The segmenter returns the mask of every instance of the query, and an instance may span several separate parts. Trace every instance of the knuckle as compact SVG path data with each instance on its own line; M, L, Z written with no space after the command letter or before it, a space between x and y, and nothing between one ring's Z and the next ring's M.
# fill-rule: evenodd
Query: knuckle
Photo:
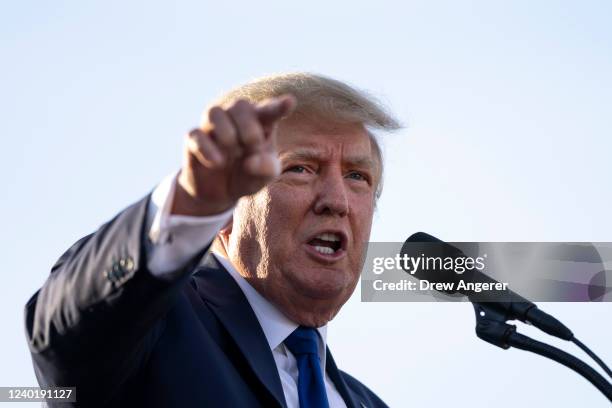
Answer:
M231 122L224 120L217 121L213 121L211 128L215 135L216 140L223 145L230 145L235 143L237 139L237 131Z
M237 139L237 133L236 129L232 126L228 126L223 128L223 131L221 131L217 132L218 138L220 142L226 145L231 145L235 143Z
M217 106L214 106L209 109L208 113L208 117L209 121L218 121L224 116L225 112L221 107Z
M186 141L189 142L197 141L197 139L201 137L202 131L199 129L192 129L185 135Z
M252 103L247 100L243 98L240 98L233 103L228 110L234 114L243 115L243 114L247 114L254 109Z
M207 134L198 129L194 129L187 134L187 145L192 149L201 150L206 143Z
M252 105L250 101L244 98L239 98L236 102L235 104L238 108L243 109L247 109L251 107Z
M261 132L258 126L254 123L249 123L245 128L243 134L242 133L243 138L243 142L247 144L251 144L255 143L261 139Z
M232 144L236 144L238 141L238 133L235 128L231 127L230 133L229 131L228 133L230 140L231 138Z

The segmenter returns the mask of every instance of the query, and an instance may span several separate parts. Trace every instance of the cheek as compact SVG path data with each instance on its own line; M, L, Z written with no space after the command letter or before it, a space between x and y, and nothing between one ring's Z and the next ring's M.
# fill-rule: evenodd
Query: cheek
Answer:
M351 220L351 227L353 235L353 240L354 250L351 252L350 259L352 271L354 271L358 277L364 262L371 230L374 207L373 202L367 201L362 197L359 198L355 197L351 211L353 216Z
M352 219L352 224L353 232L355 235L355 239L360 238L363 242L368 240L372 224L374 209L374 205L373 201L370 197L366 198L361 195L353 197L351 201L352 204L350 210L353 216Z
M290 234L295 232L296 226L300 224L308 210L310 203L311 195L301 189L291 188L281 184L277 184L269 187L268 191L270 202L269 223L274 224L277 228Z
M263 251L268 254L270 258L282 263L286 261L296 250L296 235L300 228L304 219L306 206L305 205L306 199L298 194L280 186L271 185L263 192L260 192L265 194L268 207L258 235L256 238L262 247Z

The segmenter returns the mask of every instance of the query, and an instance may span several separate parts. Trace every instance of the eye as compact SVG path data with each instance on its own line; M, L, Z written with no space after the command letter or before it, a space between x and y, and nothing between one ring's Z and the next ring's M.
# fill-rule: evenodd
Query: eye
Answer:
M362 181L366 181L368 180L366 176L359 172L352 172L348 174L347 177L352 179Z
M307 170L306 169L304 166L296 165L297 166L293 166L286 169L285 171L297 173L303 173Z

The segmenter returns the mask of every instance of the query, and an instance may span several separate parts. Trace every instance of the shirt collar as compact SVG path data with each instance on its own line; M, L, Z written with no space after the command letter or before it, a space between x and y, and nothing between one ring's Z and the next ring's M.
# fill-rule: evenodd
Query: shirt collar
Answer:
M213 254L216 258L225 268L235 280L241 289L255 314L262 328L271 350L273 350L282 345L281 349L285 350L283 342L299 325L291 320L286 316L273 304L265 298L242 277L234 267L231 262L220 254L213 252ZM323 367L325 367L326 355L326 340L327 324L318 328L319 338L319 356Z

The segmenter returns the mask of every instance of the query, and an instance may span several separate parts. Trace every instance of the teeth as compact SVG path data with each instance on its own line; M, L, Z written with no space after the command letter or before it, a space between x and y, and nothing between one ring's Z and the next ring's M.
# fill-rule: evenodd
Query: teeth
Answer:
M340 237L338 234L330 233L322 233L324 234L320 234L315 238L322 240L334 242L340 241Z
M315 250L323 254L332 254L335 252L332 248L328 247L318 246L314 246Z

